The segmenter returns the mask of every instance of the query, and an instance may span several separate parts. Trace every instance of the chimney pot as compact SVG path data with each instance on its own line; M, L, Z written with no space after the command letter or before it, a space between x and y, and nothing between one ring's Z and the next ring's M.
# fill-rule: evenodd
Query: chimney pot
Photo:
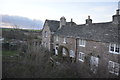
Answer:
M118 24L120 23L120 14L119 13L120 9L118 9L117 8L116 13L117 14L113 15L113 23Z
M120 15L119 13L120 9L117 9L116 11L116 15Z
M87 20L86 18L86 22L87 26L88 24L92 24L92 18L91 20L89 15Z
M88 19L90 19L90 16L88 16Z

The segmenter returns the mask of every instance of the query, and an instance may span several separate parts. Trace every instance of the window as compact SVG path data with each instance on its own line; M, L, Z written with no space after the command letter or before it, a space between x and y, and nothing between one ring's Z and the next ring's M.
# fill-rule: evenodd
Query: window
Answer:
M96 73L99 61L99 58L97 57L91 56L90 63L91 71L92 69L93 73Z
M48 43L44 43L44 47L47 47L48 45Z
M44 36L44 37L48 37L48 35L47 31L45 31Z
M109 61L108 66L109 72L111 73L115 73L113 74L119 75L119 72L120 64L117 63L112 61Z
M85 62L84 61L85 54L81 52L79 52L79 61Z
M79 46L85 47L86 43L86 40L84 40L80 39L79 42Z
M120 51L120 47L117 43L115 47L115 52L119 53Z
M63 56L66 56L66 49L64 47L62 50Z
M63 43L66 43L66 38L63 38Z
M114 44L111 44L110 48L111 49L109 50L114 52Z
M55 46L55 54L58 55L58 46Z
M56 41L58 41L58 36L56 36Z
M70 57L75 57L75 54L73 50L70 50Z
M109 46L109 52L111 53L120 54L120 45L116 44L112 44L112 42Z

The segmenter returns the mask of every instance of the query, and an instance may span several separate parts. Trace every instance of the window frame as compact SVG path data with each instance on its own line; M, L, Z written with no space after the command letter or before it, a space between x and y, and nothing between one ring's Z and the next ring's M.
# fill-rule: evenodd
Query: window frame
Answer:
M85 47L86 43L86 40L82 39L79 39L79 46L84 47Z
M70 52L69 56L73 58L74 56L75 58L75 52L73 50L70 50ZM73 55L71 55L71 51L72 51Z
M67 55L66 49L64 48L62 48L62 55L65 56Z
M118 76L119 75L120 65L119 63L113 61L109 61L108 64L108 68L109 72ZM117 69L118 69L117 73L116 70ZM117 68L116 67L115 65L117 65ZM112 64L112 65L111 66L111 64ZM111 68L112 68L112 69L111 70Z
M59 48L56 44L55 49L55 55L58 55L58 48Z
M116 54L120 54L120 45L118 44L110 43L109 46L109 52L112 53ZM116 52L116 48L117 48L119 52ZM113 46L113 50L111 50L112 48Z
M66 38L63 38L63 43L65 43L66 45L67 41Z
M79 52L79 61L84 62L85 58L85 53L81 52Z
M56 36L55 39L57 41L59 41L58 36Z

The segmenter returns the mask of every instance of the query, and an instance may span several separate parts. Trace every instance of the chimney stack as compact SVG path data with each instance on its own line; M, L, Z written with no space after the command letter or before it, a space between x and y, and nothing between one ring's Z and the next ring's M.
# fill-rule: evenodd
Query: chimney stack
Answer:
M120 10L118 8L116 11L116 15L120 15L119 12Z
M87 20L86 18L86 23L87 25L92 24L92 18L91 20L89 15Z
M118 24L120 24L120 12L119 14L120 10L120 9L117 9L116 11L116 15L113 15L113 23Z
M66 25L66 20L64 16L60 18L60 25L59 30L62 26Z

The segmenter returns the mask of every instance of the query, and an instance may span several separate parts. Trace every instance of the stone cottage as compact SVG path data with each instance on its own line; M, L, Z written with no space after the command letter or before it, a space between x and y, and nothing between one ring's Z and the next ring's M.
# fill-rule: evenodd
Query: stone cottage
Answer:
M89 15L87 20L86 18L86 23L84 24L78 25L74 22L73 22L71 18L71 22L66 22L66 21L65 17L61 17L60 20L61 21L51 20L46 20L43 27L42 34L42 45L47 48L51 51L53 51L56 56L60 54L59 51L59 49L61 49L61 53L63 57L70 57L71 61L74 62L78 63L78 68L79 68L78 72L84 72L88 73L84 76L88 76L88 77L92 75L92 77L96 75L99 75L99 77L119 77L120 71L120 30L120 15L119 10L120 9L116 10L116 14L112 16L112 21L108 22L100 23L92 23L92 20Z

